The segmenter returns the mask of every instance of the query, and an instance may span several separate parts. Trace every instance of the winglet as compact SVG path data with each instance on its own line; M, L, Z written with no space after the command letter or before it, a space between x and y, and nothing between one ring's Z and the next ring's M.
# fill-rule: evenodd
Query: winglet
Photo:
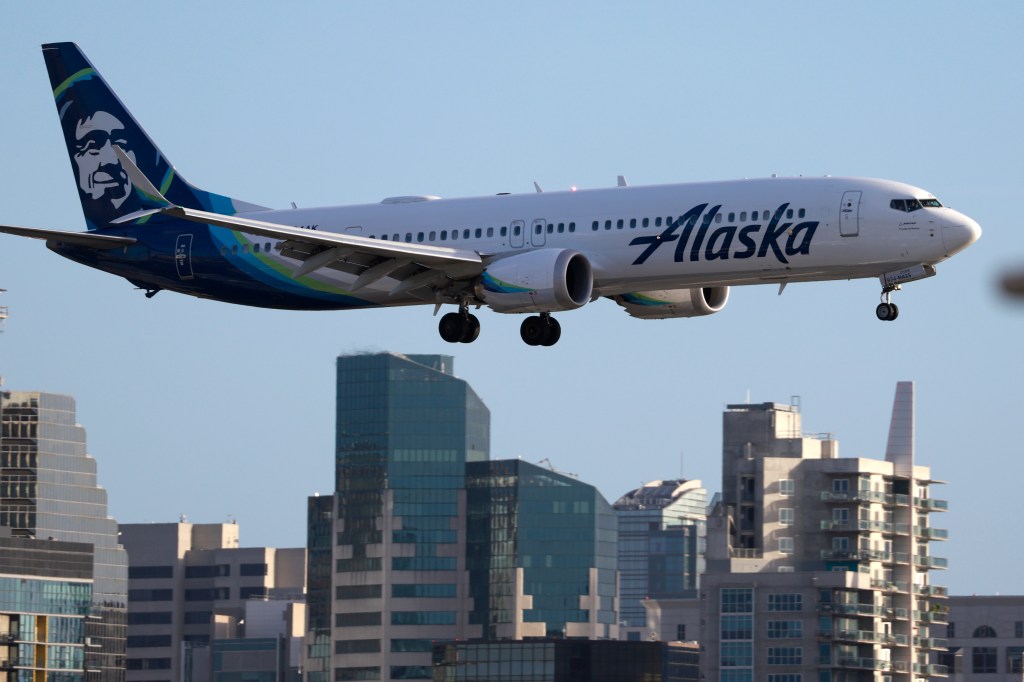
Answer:
M123 149L113 144L113 149L130 181L134 190L146 207L150 209L159 209L166 208L172 205L150 181Z
M618 175L617 178L617 186L620 187L624 187L628 186L625 177L622 175Z

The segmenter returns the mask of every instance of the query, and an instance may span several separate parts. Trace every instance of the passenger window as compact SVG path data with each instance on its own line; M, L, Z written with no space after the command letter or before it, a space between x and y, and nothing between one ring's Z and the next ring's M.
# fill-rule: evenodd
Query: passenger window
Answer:
M745 222L746 220L746 213L744 210L740 215L740 220L741 222Z
M806 213L805 209L801 208L798 212L798 217L800 218L804 218Z
M514 226L513 234L516 236L519 236L521 232L521 227L517 225L518 226Z
M500 229L500 236L504 237L507 236L507 226L502 226Z
M569 227L569 232L575 232L576 226L575 227L575 222L570 222Z
M419 232L418 234L417 232L417 242L423 242L424 238L424 234L423 232Z
M542 226L539 224L535 226L535 234L541 234L542 232Z
M442 230L440 234L442 242L447 240L447 230Z
M411 242L412 240L412 234L410 233L406 233L405 237L405 241L407 242Z
M788 209L786 212L786 218L788 219L792 219L793 215L793 213L792 209Z
M617 228L617 229L621 229L624 227L624 223L623 219L619 219L616 224Z
M489 238L493 237L494 232L494 228L492 227L488 227L486 233L488 238Z
M226 246L222 246L220 251L221 255L227 255L228 252L228 248Z
M231 247L231 251L232 255L237 255L238 251L238 246L236 245L232 245Z
M430 231L429 235L429 239L430 241L434 241L436 238L436 232L434 231Z
M258 243L254 244L253 249L254 253L259 253L260 251L260 245L261 244Z
M464 229L463 232L463 239L469 239L470 237L470 230L468 229Z
M649 218L645 217L642 221L642 227L645 228L649 227Z
M548 234L552 234L554 230L554 225L553 223L549 223L548 222L547 229Z
M474 233L476 238L481 238L482 234L482 229L480 228L476 228Z
M730 211L728 219L730 223L736 222L735 221L735 215L732 211L731 213Z
M751 220L757 220L758 218L758 211L753 211L751 215Z
M263 249L267 252L270 252L271 250L271 242L270 244L269 242L265 244L265 249Z
M244 244L242 248L242 253L244 254L248 254L249 252L249 246L248 244Z
M715 222L717 223L721 223L723 219L723 215L721 213L717 213L715 216Z
M662 223L662 219L660 216L655 218L655 227L661 227Z
M599 228L599 221L594 220L592 224L592 230L596 232Z
M558 230L559 234L564 233L565 228L565 224L563 223L559 223L558 226Z
M606 220L605 223L605 229L610 231L612 223L611 220Z
M637 220L634 218L630 220L630 227L631 229L635 229L637 224Z
M400 241L399 234L398 235L397 233L392 236L392 240L398 242L396 241Z
M451 235L451 239L456 241L459 237L459 231L457 230L452 230Z

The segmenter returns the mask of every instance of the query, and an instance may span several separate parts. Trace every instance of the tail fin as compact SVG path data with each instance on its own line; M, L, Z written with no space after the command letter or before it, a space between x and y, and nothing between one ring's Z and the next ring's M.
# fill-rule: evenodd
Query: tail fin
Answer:
M133 185L112 148L120 146L169 201L182 206L228 215L264 208L195 188L180 176L77 46L73 43L54 43L41 46L88 228L92 230L103 227L115 219L145 208L145 198Z

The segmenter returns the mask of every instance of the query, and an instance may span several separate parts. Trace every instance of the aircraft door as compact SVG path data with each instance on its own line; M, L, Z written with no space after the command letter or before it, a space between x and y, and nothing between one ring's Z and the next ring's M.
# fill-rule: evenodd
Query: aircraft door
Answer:
M857 236L859 233L859 209L862 193L861 191L846 191L843 195L840 210L840 235L844 237Z
M547 221L543 219L534 219L531 230L531 243L537 247L545 245L546 235Z
M191 279L195 276L192 269L191 256L191 251L193 238L193 234L180 234L176 240L174 259L179 279L186 280Z
M513 248L520 248L524 246L524 240L525 224L523 220L513 220L510 225L510 246Z

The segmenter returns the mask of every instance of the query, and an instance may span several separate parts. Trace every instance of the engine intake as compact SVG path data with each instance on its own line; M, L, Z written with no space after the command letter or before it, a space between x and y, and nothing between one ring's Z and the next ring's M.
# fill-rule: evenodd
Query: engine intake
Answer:
M541 249L521 253L494 261L483 272L475 287L475 296L498 313L553 312L576 309L589 302L593 288L593 277L591 265L585 256L577 251L566 249Z

